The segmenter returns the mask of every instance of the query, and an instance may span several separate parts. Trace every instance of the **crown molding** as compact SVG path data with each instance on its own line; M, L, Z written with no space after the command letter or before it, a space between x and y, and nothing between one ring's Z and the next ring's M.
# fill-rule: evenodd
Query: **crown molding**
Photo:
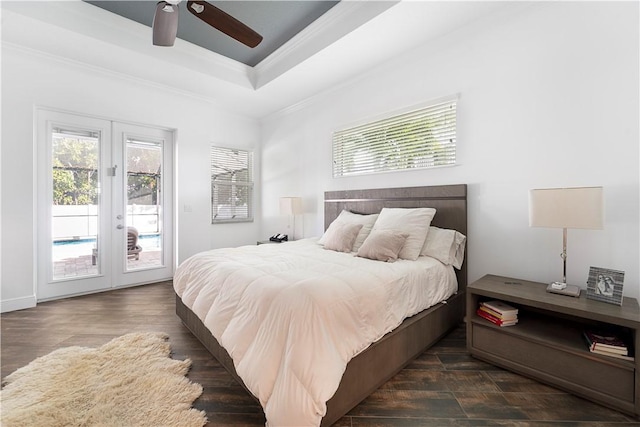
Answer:
M79 69L89 71L93 74L106 76L128 82L137 85L142 86L202 102L209 104L216 109L227 114L235 114L242 117L247 117L247 113L240 108L234 108L230 107L228 102L222 102L218 99L212 96L203 95L192 90L184 89L164 83L154 81L144 77L138 77L131 74L112 70L110 69L42 51L4 40L0 42L0 48L2 52L14 51L14 52L41 60L55 62L71 68Z
M152 59L176 65L249 89L253 89L250 80L250 67L243 64L180 39L176 39L175 45L170 48L153 46L151 42L151 33L149 27L122 17L81 1L57 1L53 2L38 2L36 8L33 2L0 2L3 14L3 37L16 44L24 44L28 47L72 58L82 58L86 62L91 62L91 53L74 43L65 45L51 43L52 35L42 36L46 32L57 31L75 33ZM28 33L29 26L33 33ZM41 25L33 24L40 21Z

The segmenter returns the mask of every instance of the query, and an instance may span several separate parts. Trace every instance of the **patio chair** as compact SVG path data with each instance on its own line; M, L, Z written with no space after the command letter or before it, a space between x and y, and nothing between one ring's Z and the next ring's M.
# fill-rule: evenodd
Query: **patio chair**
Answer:
M142 247L138 245L138 235L139 237L138 230L134 227L127 227L127 258L132 259L139 260L139 255L142 250Z
M134 227L127 227L127 258L132 259L139 260L139 254L142 250L142 247L138 245L138 236L139 238L138 230ZM94 247L92 250L92 266L97 264L98 249Z

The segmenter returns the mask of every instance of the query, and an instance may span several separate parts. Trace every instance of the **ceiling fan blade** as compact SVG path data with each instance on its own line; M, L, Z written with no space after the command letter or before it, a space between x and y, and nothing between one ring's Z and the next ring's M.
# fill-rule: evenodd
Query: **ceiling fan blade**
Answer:
M169 3L165 1L159 1L156 7L152 26L153 38L153 45L160 46L173 46L176 38L178 23L178 17L179 11L178 6Z
M238 41L252 48L258 45L263 40L262 36L235 18L216 7L202 0L191 0L187 2L187 8L191 13L199 18L206 23Z

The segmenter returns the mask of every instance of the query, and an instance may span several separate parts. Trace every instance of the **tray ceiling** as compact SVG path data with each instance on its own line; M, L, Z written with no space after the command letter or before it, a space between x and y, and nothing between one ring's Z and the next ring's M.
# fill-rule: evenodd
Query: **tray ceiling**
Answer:
M201 47L249 66L255 66L338 3L338 1L318 0L288 0L286 1L210 1L208 2L234 17L250 27L263 36L263 40L256 48L249 48L196 18L186 10L186 0L179 3L179 20L177 37ZM156 5L156 1L102 1L84 0L88 3L151 28ZM151 29L149 29L149 40L151 44Z

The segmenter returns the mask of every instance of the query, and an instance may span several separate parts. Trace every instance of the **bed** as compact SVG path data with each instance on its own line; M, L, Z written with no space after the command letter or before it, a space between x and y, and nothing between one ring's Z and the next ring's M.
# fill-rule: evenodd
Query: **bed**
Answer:
M397 327L360 352L347 363L334 395L326 402L326 412L321 421L322 426L332 425L365 398L421 353L462 322L464 314L464 296L467 283L467 260L455 272L457 283L457 292L446 299L406 319ZM444 186L416 187L338 191L325 192L325 230L345 210L362 214L378 213L384 208L435 208L437 212L430 225L447 229L456 230L465 235L467 231L466 185L448 185ZM238 374L230 355L219 343L200 318L205 316L195 307L193 312L177 293L176 298L176 312L183 322L191 331L234 377L241 384L249 390ZM291 242L300 245L307 244L302 242Z

